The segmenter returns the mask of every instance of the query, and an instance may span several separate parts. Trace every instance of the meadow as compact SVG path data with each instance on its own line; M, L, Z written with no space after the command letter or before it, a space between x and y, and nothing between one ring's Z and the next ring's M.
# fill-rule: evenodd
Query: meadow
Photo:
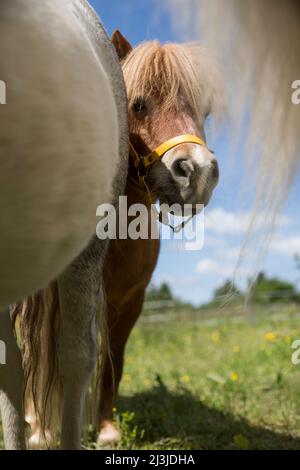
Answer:
M265 307L259 307L254 318L227 315L215 318L203 317L198 313L181 314L175 319L156 323L140 322L135 329L128 343L123 381L115 417L123 432L123 438L119 448L126 449L300 449L300 365L293 365L291 361L292 350L291 345L294 339L300 338L300 319L295 307L276 307L275 313Z
M127 346L125 368L115 418L122 431L121 449L300 449L300 365L293 365L291 361L293 339L300 339L300 320L298 307L281 306L274 311L260 306L254 317L227 314L215 315L211 312L204 316L201 312L162 313L154 316L145 315L135 328ZM83 444L85 448L95 449L96 430L91 427L86 431Z

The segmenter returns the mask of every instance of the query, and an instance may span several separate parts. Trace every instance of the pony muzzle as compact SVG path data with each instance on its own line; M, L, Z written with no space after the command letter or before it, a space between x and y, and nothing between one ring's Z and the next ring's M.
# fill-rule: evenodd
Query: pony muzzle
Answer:
M134 161L134 166L137 168L139 179L141 186L145 186L145 178L147 171L151 165L158 161L162 159L166 153L182 144L195 144L199 146L207 148L206 143L200 138L196 136L189 134L180 135L168 140L157 147L154 151L149 154L145 156L141 156L136 150L131 142L129 140L129 148L130 154ZM188 164L187 162L186 173L188 173Z

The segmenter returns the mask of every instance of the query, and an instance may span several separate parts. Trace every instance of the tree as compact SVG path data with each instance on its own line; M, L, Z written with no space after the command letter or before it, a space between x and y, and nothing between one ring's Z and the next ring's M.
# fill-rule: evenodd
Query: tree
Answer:
M223 297L227 296L231 296L235 297L237 296L241 296L241 292L240 291L231 280L226 280L223 285L222 285L215 290L213 296L213 300L218 300Z
M274 277L268 278L262 271L257 277L252 287L252 292L251 299L257 302L264 303L283 301L286 302L297 301L299 297L296 289L293 284L283 280L279 278Z
M174 299L173 294L169 285L165 282L158 286L150 285L151 286L147 289L146 296L146 301L159 301L172 300Z

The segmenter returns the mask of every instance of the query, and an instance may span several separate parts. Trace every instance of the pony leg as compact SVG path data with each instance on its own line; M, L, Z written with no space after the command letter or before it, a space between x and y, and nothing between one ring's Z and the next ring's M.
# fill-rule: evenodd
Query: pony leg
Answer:
M38 450L52 448L55 444L53 438L53 434L50 430L46 428L43 435L41 429L41 425L39 420L36 414L34 404L32 400L27 404L25 415L25 419L26 423L30 426L31 430L31 435L28 440L28 448L31 450Z
M121 380L123 371L125 347L129 336L137 320L141 313L144 299L144 290L130 300L122 309L117 312L118 317L112 314L114 312L108 312L109 341L111 354L111 359L106 356L101 384L99 405L98 410L99 434L97 442L99 446L112 445L117 443L121 437L120 433L113 422L113 409L116 403L119 385Z
M25 439L23 401L23 374L21 354L14 335L9 312L7 309L4 313L0 312L0 339L4 342L6 350L6 363L0 366L0 409L2 417L4 440L4 445L7 450L20 450L26 448Z
M58 282L59 288L61 321L58 354L59 368L63 391L63 406L61 449L80 449L81 432L85 399L89 382L96 363L97 352L96 335L96 315L99 310L101 274L102 270L101 260L104 256L96 252L103 250L103 244L97 240L63 273Z

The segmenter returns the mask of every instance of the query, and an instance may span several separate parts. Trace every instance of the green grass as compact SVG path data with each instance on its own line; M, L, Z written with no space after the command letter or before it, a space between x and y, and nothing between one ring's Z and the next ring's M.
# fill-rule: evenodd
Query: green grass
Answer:
M139 324L135 329L128 343L124 374L116 416L123 432L123 439L119 448L142 449L300 449L300 367L291 364L291 342L300 336L300 321L292 316L285 321L267 319L251 324L242 318L239 323L233 319L217 320L216 325L209 326L205 321L182 318L173 322L154 324Z
M130 449L300 449L300 365L296 366L291 363L291 344L294 339L300 339L300 320L289 314L285 320L264 315L261 319L251 323L242 317L228 317L211 321L203 320L196 314L179 315L176 320L154 324L140 323L134 330L128 344L123 378L115 418L122 430L123 436L119 448ZM85 445L94 448L95 431L91 430Z

